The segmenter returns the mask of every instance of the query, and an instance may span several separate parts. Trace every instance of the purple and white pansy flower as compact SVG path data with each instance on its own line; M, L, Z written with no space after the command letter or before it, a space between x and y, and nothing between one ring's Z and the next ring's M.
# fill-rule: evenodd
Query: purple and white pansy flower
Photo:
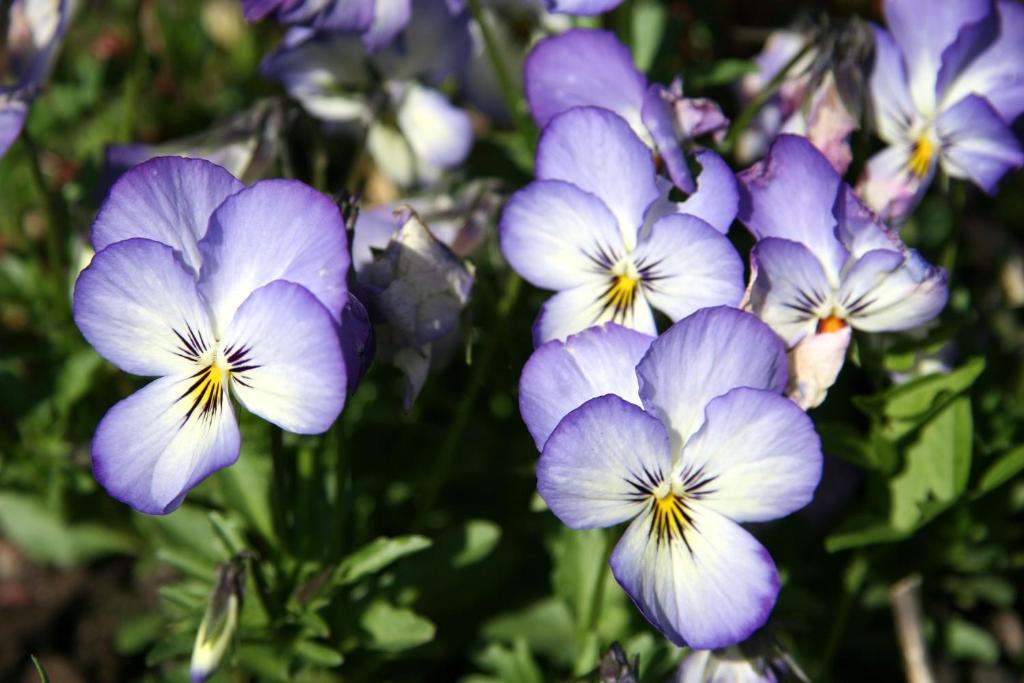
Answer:
M543 307L534 328L535 344L563 337L609 320L648 334L657 334L652 308L660 310L674 322L705 306L738 305L743 293L741 260L722 230L694 215L679 212L675 205L665 200L650 152L623 118L604 108L576 107L554 117L547 125L538 144L535 168L536 180L510 197L500 220L500 243L506 259L521 276L535 286L557 292Z
M37 95L53 66L71 14L71 0L14 0L8 5L6 21L0 21L0 27L6 27L7 33L0 52L0 56L6 56L6 63L0 59L0 158L2 158L21 132L26 120L30 103Z
M931 320L944 308L948 294L945 270L930 265L915 251L905 246L896 233L881 223L859 201L821 153L805 138L785 134L777 138L765 159L738 175L743 196L739 218L758 240L751 252L752 271L747 306L773 328L794 352L791 396L806 409L820 404L841 368L853 328L869 332L904 331Z
M919 201L939 167L950 177L967 179L991 194L1006 172L1024 166L1024 151L1013 133L1012 124L1024 110L1024 5L1008 0L947 0L938 12L929 0L886 0L884 7L889 31L875 26L875 61L870 83L877 133L888 146L869 160L858 189L868 206L893 223L905 220Z
M545 0L546 7L551 13L565 14L581 16L597 16L613 9L622 3L623 0Z
M737 199L733 174L721 158L709 150L697 151L695 156L702 169L698 184L691 173L682 144L688 140L724 129L729 124L718 106L709 100L683 98L681 82L677 81L667 88L659 84L648 84L646 78L635 66L629 50L612 33L602 30L578 28L544 39L533 48L524 65L526 98L533 116L540 127L546 126L555 116L572 108L584 106L603 107L621 116L655 156L675 186L691 197L683 211L703 218L725 233L735 216Z
M674 643L707 650L741 642L766 622L780 588L778 573L766 549L739 524L772 520L795 512L810 501L821 474L821 443L807 414L781 394L787 380L785 348L773 331L749 313L727 307L705 308L677 323L655 341L611 325L539 347L523 372L523 417L543 451L537 469L539 493L560 521L577 530L630 523L610 557L612 573L647 619ZM532 381L560 379L565 398L544 398L544 389L529 393Z
M399 37L400 44L366 55L363 44L349 33L315 32L305 28L290 29L282 46L263 60L263 75L278 82L313 116L334 127L350 128L365 139L365 145L377 166L392 182L405 187L434 182L442 173L464 162L473 144L472 123L466 111L453 105L437 85L464 65L472 50L467 13L451 14L444 0L413 0L413 19Z
M239 455L240 435L229 393L252 412L288 431L305 434L322 433L335 421L346 399L346 366L338 329L348 297L346 278L349 262L344 223L335 202L301 182L269 179L247 187L224 170L204 160L164 157L145 162L119 178L92 225L92 244L97 253L78 278L74 294L74 321L96 352L127 373L158 378L109 410L99 425L91 446L95 477L112 496L145 513L164 514L179 506L187 492L210 474L233 463Z

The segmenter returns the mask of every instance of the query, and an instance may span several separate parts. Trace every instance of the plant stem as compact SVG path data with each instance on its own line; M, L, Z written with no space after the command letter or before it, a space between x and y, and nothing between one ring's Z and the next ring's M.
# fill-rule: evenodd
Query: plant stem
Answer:
M49 186L42 168L39 157L39 150L26 126L20 136L29 154L31 175L38 191L44 202L48 218L47 241L46 239L47 264L59 283L58 289L62 299L66 297L66 279L68 275L65 268L63 251L67 243L68 229L68 215L67 208L60 193Z
M282 546L287 549L290 545L289 520L288 516L289 504L292 483L290 474L291 464L284 449L282 429L274 425L270 425L270 441L272 461L272 495L271 502L276 534Z
M467 388L456 409L454 420L442 445L430 475L424 485L422 496L418 498L420 505L418 518L422 524L423 516L432 509L460 445L472 409L479 399L479 395L486 382L491 367L496 359L500 345L494 339L484 345L484 350L475 366ZM510 274L508 285L496 308L497 314L494 329L502 329L504 321L512 311L521 291L522 280L517 276Z
M521 138L528 146L533 147L536 138L534 126L523 110L521 98L510 73L502 57L501 51L488 19L484 13L480 0L468 0L469 9L473 18L479 27L484 43L485 51L494 70L499 86L516 128Z
M836 611L832 624L818 667L818 675L813 678L817 681L824 681L829 678L828 669L842 639L848 623L853 603L858 596L868 573L868 561L865 555L861 553L857 553L848 561L843 580L843 593Z
M772 79L748 104L741 113L737 116L722 145L722 152L727 154L733 151L740 134L749 127L754 118L776 93L791 70L814 46L814 41L809 41Z

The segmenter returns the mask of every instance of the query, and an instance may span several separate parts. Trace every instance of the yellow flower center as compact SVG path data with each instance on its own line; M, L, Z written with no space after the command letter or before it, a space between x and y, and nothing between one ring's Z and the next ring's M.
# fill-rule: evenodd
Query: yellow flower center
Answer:
M665 496L655 499L650 532L660 541L677 537L685 539L684 532L690 524L689 511L682 496L669 491Z
M194 415L200 418L214 417L221 407L224 396L224 384L230 377L230 369L221 367L214 359L210 364L202 368L192 376L192 383L178 401L185 401L188 407L183 421L183 425Z
M936 151L935 145L927 135L922 135L916 142L908 164L910 171L922 179L927 174L930 167Z
M605 310L612 309L612 319L617 322L621 322L625 320L628 313L632 311L633 304L636 298L640 283L640 279L629 274L618 274L613 277L601 300Z

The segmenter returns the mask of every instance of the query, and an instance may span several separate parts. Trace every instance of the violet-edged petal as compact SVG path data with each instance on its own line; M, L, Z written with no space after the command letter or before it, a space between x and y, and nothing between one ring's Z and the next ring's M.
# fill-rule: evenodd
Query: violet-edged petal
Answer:
M577 529L607 527L629 520L641 512L650 500L649 490L656 488L667 476L672 465L669 435L662 424L639 407L613 394L591 399L565 416L549 437L537 466L538 492L555 515L569 527Z
M903 253L886 250L876 250L867 253L850 269L837 296L853 326L867 332L900 331L915 327L934 318L944 307L948 298L947 276L944 270L930 265L916 251L907 249Z
M903 57L888 31L876 26L872 26L875 40L875 50L874 63L869 82L875 125L878 135L885 141L893 145L908 138L908 130L916 121L918 117L910 97Z
M27 114L27 107L25 103L17 100L5 102L0 94L0 160L17 138L22 130Z
M313 22L313 26L319 30L329 31L360 32L371 29L376 20L376 14L380 12L380 5L401 4L392 2L379 3L374 0L335 0L322 11Z
M245 19L250 22L256 22L264 19L280 8L286 8L303 0L241 0L242 8Z
M858 121L846 106L841 96L833 73L829 71L815 91L806 118L806 136L822 153L839 175L845 174L852 160L852 152L849 142L850 134L858 128Z
M999 36L1001 24L996 2L989 0L984 3L984 15L975 20L960 27L955 40L942 51L939 69L936 80L936 99L940 108L956 101L945 97L950 85L982 54L989 49ZM971 2L960 0L962 4L973 5L982 5L978 0Z
M222 330L232 318L240 305L253 291L275 280L282 279L305 287L324 305L337 322L347 299L347 278L349 255L344 221L336 204L328 197L301 182L290 180L267 180L259 182L231 197L220 206L210 219L210 229L200 245L204 265L199 282L199 288L212 310L215 322Z
M469 154L473 141L472 124L466 112L450 103L444 95L437 91L411 83L405 90L396 112L398 125L421 164L437 169L450 169L462 163Z
M1013 131L1000 117L987 100L977 95L970 95L942 113L936 121L935 127L941 144L941 163L944 171L952 177L968 178L988 193L993 193L1002 177L1009 171L1024 166L1024 152Z
M838 330L809 334L789 351L790 371L790 380L786 395L803 410L808 410L821 404L826 398L828 389L833 385L844 363L852 334L852 329L848 324Z
M754 313L767 324L791 347L804 336L813 332L819 318L831 316L833 303L832 288L818 259L801 243L778 238L766 238L756 244L750 253L755 272L750 294L750 304Z
M635 244L637 229L642 225L645 212L659 195L652 156L645 144L634 134L625 120L608 110L591 107L581 107L567 111L553 118L542 134L537 150L536 178L547 180L560 180L571 183L601 199L617 219L628 249Z
M751 314L727 307L716 307L701 310L675 324L655 341L637 368L642 402L647 410L657 415L674 432L678 444L683 444L704 423L704 407L713 399L737 387L744 386L782 393L787 381L787 368L785 350L781 340L770 328Z
M550 341L537 348L524 365L519 382L519 406L522 417L538 449L542 450L549 436L564 416L590 399L611 393L633 404L640 405L635 367L646 352L653 337L610 323L569 336L566 341Z
M743 263L731 242L720 232L699 218L683 214L671 214L660 219L653 225L650 235L638 244L633 256L636 267L642 278L644 292L650 305L668 315L671 320L676 321L702 308L722 305L737 306L744 294Z
M657 334L657 327L649 304L641 287L630 287L628 292L617 289L614 280L597 279L559 292L543 304L533 328L533 336L535 347L554 339L564 339L589 327L608 322L613 322L652 336Z
M639 134L644 129L640 117L646 89L646 79L636 68L629 50L611 32L595 29L577 28L543 39L533 47L524 64L525 95L533 117L539 126L545 127L554 116L575 107L592 106L605 108L618 114Z
M596 16L615 8L623 1L621 0L546 0L549 12L582 16Z
M625 255L625 245L617 221L600 199L570 183L553 180L541 180L532 183L513 194L506 204L499 225L500 242L503 254L515 271L533 285L547 289L561 290L602 279L605 265L612 265Z
M779 589L779 577L769 554L755 538L733 521L699 503L689 506L681 523L658 524L658 505L656 501L646 513L632 522L613 551L610 562L615 577L647 619L674 644L702 649L723 647L743 640L765 623L774 605ZM657 533L666 527L676 533Z
M237 424L226 389L219 379L207 378L197 386L194 373L186 372L159 378L112 407L100 422L91 445L94 476L110 495L139 511L150 514L166 514L179 506L187 492L208 475L235 462L239 454L240 438Z
M858 259L866 253L876 249L900 250L904 247L902 241L894 230L883 223L862 203L853 189L844 184L840 197L837 201L834 211L838 221L838 230L839 238L849 252L852 260Z
M781 134L772 145L766 158L738 175L741 191L739 218L759 240L769 237L783 238L804 244L821 262L826 275L833 284L838 284L839 275L848 255L835 233L836 221L832 211L842 185L841 179L824 156L806 138Z
M73 296L73 314L75 323L86 339L99 354L127 372L147 376L170 374L186 370L213 345L215 337L193 276L170 246L145 239L134 238L116 243L97 253L78 277Z
M1018 1L998 0L996 4L1000 21L999 32L993 43L971 61L951 82L943 95L943 103L952 104L971 94L982 95L988 100L1004 121L1010 124L1024 111L1024 71L1021 67L1024 62L1024 9Z
M671 93L661 85L655 84L649 87L644 97L641 115L645 128L653 143L655 151L674 185L687 194L694 193L696 187L681 146L681 137L677 132L666 98L671 97Z
M412 0L412 13L407 22L404 31L388 46L373 53L372 60L378 74L387 80L421 80L435 86L449 76L461 72L472 55L472 42L469 29L469 12L451 13L445 0Z
M403 222L389 206L375 206L359 212L353 231L352 250L351 255L353 268L358 278L374 260L375 252L383 251L387 246L392 236Z
M346 396L347 371L334 318L317 298L302 286L278 279L254 291L239 308L222 335L223 354L229 364L229 374L235 395L248 410L290 432L316 435L327 430L341 412Z
M347 375L346 389L349 395L354 393L360 381L372 362L375 344L372 324L368 312L363 304L350 291L348 303L342 311L339 336Z
M363 44L369 52L373 52L391 43L401 32L409 22L412 11L412 0L386 0L388 1L371 3L375 6L372 21L368 29L362 35Z
M680 212L701 218L721 233L727 234L739 211L740 195L736 177L726 162L715 152L708 150L699 150L694 155L701 169L697 179L697 190L677 207Z
M992 0L947 0L938 12L929 0L885 0L884 9L889 29L905 60L911 97L917 110L928 116L935 113L938 80L944 51L953 45L963 30L970 30L971 25L983 21L991 15L993 6Z
M176 157L159 157L142 163L122 175L112 187L93 224L91 242L94 249L99 251L116 242L133 238L145 238L166 244L178 252L194 273L199 273L202 261L197 243L206 235L211 215L226 199L243 189L244 185L224 169L205 160Z
M684 482L691 479L710 479L707 490L700 493L700 505L706 505L732 520L740 522L764 522L787 515L809 504L820 478L822 465L821 442L809 417L793 402L781 395L768 391L739 387L711 401L706 407L704 426L686 443L678 466L678 477Z
M911 170L910 166L914 150L912 145L904 143L891 146L873 155L868 161L857 186L857 193L872 210L882 219L898 225L904 222L922 198L934 175L937 164L934 158L928 163L923 176Z

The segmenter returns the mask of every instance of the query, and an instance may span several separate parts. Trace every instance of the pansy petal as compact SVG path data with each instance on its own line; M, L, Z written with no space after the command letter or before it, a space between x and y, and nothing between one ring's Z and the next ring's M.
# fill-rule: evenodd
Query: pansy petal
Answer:
M450 103L446 97L436 90L413 84L405 91L397 110L398 124L421 164L437 169L450 169L462 163L469 154L473 141L472 125L466 112Z
M671 466L671 454L668 434L662 424L639 407L613 395L606 395L589 400L562 419L547 441L537 466L538 492L555 515L569 527L579 529L611 526L628 520L640 513L650 498L649 490L656 488L667 475Z
M149 240L135 238L116 243L96 254L77 279L73 300L73 319L83 335L99 354L127 372L147 376L170 374L186 369L213 344L214 335L193 277L170 246Z
M875 57L869 84L877 132L884 141L893 144L907 139L908 127L914 123L917 117L911 102L903 58L891 35L883 29L873 26L875 41Z
M684 192L690 194L696 190L693 178L686 160L666 98L672 97L671 93L661 85L655 84L649 87L644 97L641 115L645 127L653 143L656 152L674 185Z
M412 12L412 0L389 0L385 2L371 2L374 6L373 18L370 27L362 36L363 43L368 51L372 52L391 43L406 26L410 19Z
M724 160L717 154L709 150L699 150L694 155L701 168L700 173L697 178L697 190L677 207L679 211L702 219L723 234L727 234L739 211L740 195L736 177Z
M769 554L756 539L734 522L707 507L694 505L690 511L683 538L677 535L663 537L654 531L654 509L632 522L612 553L610 563L615 577L647 619L673 643L698 649L709 649L727 646L743 640L765 623L774 605L779 589L779 577Z
M332 316L308 290L290 282L278 280L254 291L239 308L223 335L224 355L230 365L230 375L235 395L250 411L290 432L314 435L327 430L340 413L345 401L347 374L339 336Z
M770 328L751 314L727 307L716 307L701 310L675 324L655 341L637 368L642 402L646 409L658 415L677 437L678 443L683 444L703 424L705 406L713 399L737 387L744 386L778 392L783 392L787 381L787 362L783 343Z
M325 10L317 16L313 24L318 30L356 32L368 30L376 21L379 5L397 4L392 1L387 3L377 3L373 0L334 0Z
M337 321L347 300L346 278L349 264L349 255L344 221L336 204L328 197L301 182L290 180L265 180L257 183L227 200L212 216L209 232L199 245L204 265L198 286L212 309L215 322L222 328L229 322L242 302L255 290L275 280L283 279L303 286L319 299Z
M110 495L146 514L165 514L177 508L187 492L208 475L233 463L239 455L240 440L238 428L230 401L223 390L212 398L197 396L192 373L186 373L160 378L113 406L100 422L91 446L94 476ZM192 410L198 400L208 400L200 410Z
M841 240L848 250L852 259L858 259L867 252L876 249L900 250L903 244L896 232L881 222L861 201L852 188L844 184L841 198L836 203L835 212L839 224L838 231Z
M568 14L582 16L596 16L615 8L623 1L621 0L547 0L547 5L550 12Z
M543 304L533 328L534 346L556 339L564 339L589 327L609 322L613 322L652 336L658 334L653 314L641 288L634 289L634 298L627 307L618 307L610 294L612 288L611 279L596 279L589 282L559 292Z
M0 94L0 157L1 159L20 134L27 115L27 106L22 101L16 101L4 103Z
M838 295L854 327L868 332L899 331L915 327L934 318L944 307L948 298L947 274L944 270L930 265L914 250L899 253L886 250L874 250L866 254L851 268Z
M640 405L635 367L646 352L654 337L609 323L598 327L593 327L571 336L565 341L549 341L535 350L523 368L519 383L519 404L522 417L538 449L542 450L549 436L564 416L590 399L607 394L614 394L631 403Z
M710 480L707 491L699 493L701 506L705 504L730 519L740 522L764 522L787 515L809 504L820 478L822 465L821 443L810 417L793 402L777 393L741 387L711 401L707 407L705 424L685 445L679 465L683 482L690 477Z
M886 20L896 44L900 47L907 66L911 97L918 111L928 115L935 113L937 83L944 51L954 44L962 30L987 18L992 12L993 0L945 0L941 11L935 11L935 5L929 0L886 0L884 7Z
M847 253L835 234L836 221L832 210L842 186L842 181L829 162L806 138L781 134L772 145L765 159L739 174L741 197L739 217L757 238L776 237L802 243L819 259L830 281L838 285L838 275L847 258Z
M1000 21L999 32L993 43L971 61L950 84L943 96L944 102L952 104L971 94L982 95L988 100L1004 121L1011 124L1024 110L1024 70L1020 69L1024 61L1024 7L1018 2L1007 0L998 0L997 5Z
M881 218L895 224L904 222L922 198L935 172L936 164L932 162L923 177L910 170L910 162L913 151L912 145L904 143L886 148L871 157L868 161L857 187L857 193L872 210Z
M596 29L578 28L541 40L532 50L524 63L524 81L527 102L536 122L543 127L556 115L575 107L590 106L600 107L613 111L626 120L636 132L643 130L640 115L646 84L645 78L635 67L629 50L610 32Z
M113 186L93 223L91 240L94 250L99 251L111 244L132 238L144 238L163 243L175 249L194 272L199 273L201 261L197 242L206 235L211 215L226 199L243 189L244 185L224 169L205 160L176 157L159 157L145 162L124 173Z
M790 346L812 331L817 317L830 315L828 308L832 301L832 288L826 277L819 260L802 244L788 240L773 238L767 238L757 243L752 250L751 257L756 272L750 294L751 307L755 314L766 323Z
M852 328L848 324L840 329L807 335L793 348L789 351L790 369L790 380L786 395L804 411L818 406L825 400L828 390L834 383L843 366L852 335Z
M517 192L508 200L500 221L500 242L504 256L516 272L532 284L546 289L559 290L595 281L604 268L602 264L613 264L625 255L625 246L617 222L606 206L596 197L569 183L548 180L533 182Z
M375 342L372 323L368 312L363 304L350 291L348 303L343 310L341 317L340 340L346 371L346 388L349 395L354 393L362 377L369 368L373 358Z
M607 110L583 106L555 116L544 131L537 148L536 175L538 179L566 181L600 198L616 217L628 247L632 247L647 208L660 195L655 180L655 167L650 151L634 133L624 119Z
M649 303L676 321L702 308L722 305L737 306L744 294L743 263L731 242L720 232L699 218L683 214L671 214L660 219L653 225L650 236L638 244L634 254L634 261L644 280L644 291Z
M1024 166L1024 152L1013 131L1000 117L987 100L975 94L965 98L941 114L936 122L936 129L942 145L941 161L944 171L952 177L968 178L988 193L993 193L1002 177L1009 171Z

